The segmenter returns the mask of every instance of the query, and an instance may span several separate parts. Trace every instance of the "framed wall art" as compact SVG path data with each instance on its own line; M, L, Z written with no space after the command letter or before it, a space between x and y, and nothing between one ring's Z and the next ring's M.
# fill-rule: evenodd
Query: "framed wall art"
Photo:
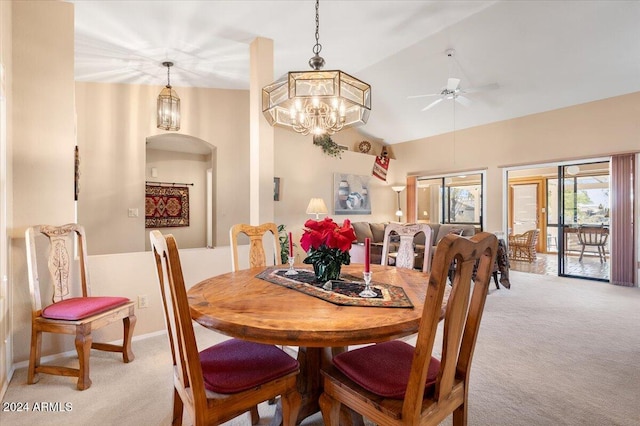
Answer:
M350 174L334 173L334 200L333 215L340 215L371 214L371 201L369 189L370 176L358 175Z

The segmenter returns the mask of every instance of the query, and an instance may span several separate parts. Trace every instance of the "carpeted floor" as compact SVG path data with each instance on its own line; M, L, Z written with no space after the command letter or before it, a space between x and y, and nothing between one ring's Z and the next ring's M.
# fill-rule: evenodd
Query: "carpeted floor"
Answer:
M469 424L498 426L567 425L639 425L640 419L640 289L618 287L604 283L521 273L511 271L512 290L490 288L472 369L469 403ZM130 364L123 364L115 354L92 351L91 367L92 387L82 392L75 390L75 379L42 374L39 384L26 386L26 368L17 370L3 400L0 421L2 425L170 425L172 389L169 347L165 336L161 335L133 342L137 360ZM224 338L208 330L199 328L197 332L201 347ZM268 424L274 407L261 404L262 424ZM250 426L249 416L245 415L229 422L229 426ZM29 412L11 412L4 409L16 408L10 403L29 403ZM322 424L321 416L315 415L302 424L315 426ZM71 409L67 411L42 411L46 408ZM192 424L186 415L184 424ZM36 402L40 411L33 411ZM451 425L448 418L442 425Z

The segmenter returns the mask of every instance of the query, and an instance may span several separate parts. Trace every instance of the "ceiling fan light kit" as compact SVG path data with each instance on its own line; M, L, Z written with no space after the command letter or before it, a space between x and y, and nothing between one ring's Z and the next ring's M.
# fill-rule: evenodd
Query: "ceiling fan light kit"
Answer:
M459 78L449 77L446 85L440 92L429 94L416 95L408 96L408 99L412 99L437 96L438 98L426 106L421 109L422 112L432 108L444 100L452 100L459 103L465 107L471 105L471 100L464 96L464 94L491 90L495 90L500 86L496 83L492 83L487 85L471 88L464 89L459 86L461 81ZM445 52L450 61L453 61L453 57L455 56L455 49L447 49ZM451 68L449 74L450 76L452 73Z
M313 48L314 55L308 62L313 71L291 71L273 83L263 88L262 93L263 114L271 125L288 128L304 135L313 134L333 134L343 128L366 124L371 108L371 89L370 85L340 70L323 71L324 59L319 56L322 47L319 42L319 0L316 0L316 28L315 33L316 43Z

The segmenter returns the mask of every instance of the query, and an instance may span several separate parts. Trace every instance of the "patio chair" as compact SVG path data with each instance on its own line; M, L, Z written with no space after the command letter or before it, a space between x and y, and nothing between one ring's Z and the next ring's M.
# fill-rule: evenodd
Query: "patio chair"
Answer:
M509 258L512 260L523 260L530 263L536 260L536 247L539 234L539 229L535 229L533 230L529 230L522 234L509 235L508 240Z
M585 250L588 247L596 247L601 263L606 262L606 258L605 249L609 234L609 229L601 225L596 226L584 225L580 225L578 228L578 240L582 247L579 259L580 263L582 261Z

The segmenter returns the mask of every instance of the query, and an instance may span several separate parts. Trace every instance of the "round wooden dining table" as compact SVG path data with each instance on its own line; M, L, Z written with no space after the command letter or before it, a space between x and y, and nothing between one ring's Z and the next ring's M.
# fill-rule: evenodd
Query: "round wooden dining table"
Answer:
M429 276L419 271L371 264L372 281L402 287L413 305L413 308L341 306L293 289L276 284L257 277L266 268L262 267L228 273L206 279L189 289L188 295L192 319L205 327L229 336L269 344L298 347L298 359L301 371L298 377L298 390L302 397L302 404L298 418L299 421L318 411L318 399L322 391L321 366L350 345L382 342L418 332ZM341 273L362 276L363 264L343 265ZM296 269L312 269L311 265L296 265Z

